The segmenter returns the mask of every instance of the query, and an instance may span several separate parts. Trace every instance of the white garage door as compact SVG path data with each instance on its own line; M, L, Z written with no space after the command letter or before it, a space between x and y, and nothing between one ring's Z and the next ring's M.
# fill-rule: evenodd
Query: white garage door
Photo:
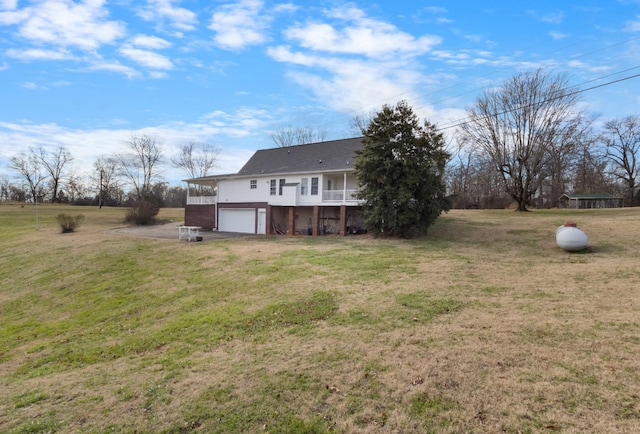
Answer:
M219 209L219 215L218 230L222 232L232 232L249 233L254 234L256 230L255 221L255 209Z

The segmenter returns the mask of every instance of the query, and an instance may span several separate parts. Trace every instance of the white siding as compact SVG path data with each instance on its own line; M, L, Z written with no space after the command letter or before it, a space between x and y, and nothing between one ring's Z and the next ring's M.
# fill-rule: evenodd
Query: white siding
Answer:
M336 173L328 174L317 173L311 174L268 175L254 178L230 179L219 180L217 202L221 204L228 203L248 203L265 202L277 206L310 206L323 204L323 193L327 191L329 180L334 191L338 191L339 196L344 197L342 193L345 188L345 180L344 173ZM350 173L347 177L346 190L353 190L357 189L355 177ZM312 178L318 178L318 195L311 195ZM285 179L287 184L299 184L295 186L290 185L283 188L283 195L279 195L280 187L280 179ZM308 179L306 194L301 194L301 186L303 177ZM270 195L270 182L273 178L276 182L276 195ZM256 179L256 189L251 189L251 179Z
M232 180L221 180L218 185L218 203L231 203L254 202L265 202L269 196L269 186L267 178L257 178L248 178ZM257 179L256 189L250 189L250 183L251 179Z

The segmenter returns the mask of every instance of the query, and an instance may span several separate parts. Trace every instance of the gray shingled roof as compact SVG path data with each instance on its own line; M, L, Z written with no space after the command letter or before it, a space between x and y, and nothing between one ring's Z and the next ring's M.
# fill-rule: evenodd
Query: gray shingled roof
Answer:
M273 148L256 151L247 163L235 174L214 175L197 178L182 180L186 182L207 185L221 179L231 179L241 177L247 177L265 174L278 174L339 171L352 170L355 159L355 153L362 148L362 137L277 148Z
M610 194L606 193L600 193L578 194L568 194L564 193L561 197L566 197L571 200L573 199L584 200L595 200L618 199L623 199L619 196L614 196Z
M298 173L323 171L353 170L355 158L355 151L362 149L362 138L345 139L285 147L258 150L240 170L237 175L246 176L282 173Z

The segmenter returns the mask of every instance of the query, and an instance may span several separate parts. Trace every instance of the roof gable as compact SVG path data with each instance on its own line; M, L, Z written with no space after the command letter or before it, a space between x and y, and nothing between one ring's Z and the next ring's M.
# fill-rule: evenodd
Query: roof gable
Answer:
M345 170L353 170L356 151L362 149L362 137L346 139L283 147L258 150L240 170L237 175L248 176L282 173L313 172Z

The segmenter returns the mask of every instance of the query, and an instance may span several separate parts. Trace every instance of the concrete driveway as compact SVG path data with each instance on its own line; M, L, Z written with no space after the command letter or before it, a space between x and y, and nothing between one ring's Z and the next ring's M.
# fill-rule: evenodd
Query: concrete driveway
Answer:
M172 239L178 242L178 226L182 225L182 222L174 222L170 223L147 226L129 226L116 228L106 231L110 233L160 239ZM203 241L220 240L232 238L247 238L264 237L264 235L258 235L242 233L225 232L209 231L201 230L199 235L203 237ZM180 242L188 242L184 237Z

